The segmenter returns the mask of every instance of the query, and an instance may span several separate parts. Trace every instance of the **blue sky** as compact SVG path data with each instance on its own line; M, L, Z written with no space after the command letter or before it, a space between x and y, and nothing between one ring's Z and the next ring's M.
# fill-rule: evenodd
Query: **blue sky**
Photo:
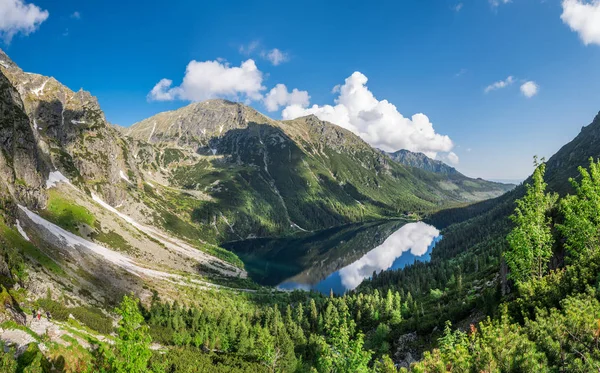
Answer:
M341 125L355 131L373 145L390 149L396 145L433 154L449 162L458 160L456 167L467 175L492 179L520 179L530 174L533 154L549 157L590 122L600 109L600 29L600 3L583 0L548 0L378 1L308 1L291 3L279 1L248 2L147 1L142 7L138 1L86 0L26 0L48 14L31 27L0 18L0 31L4 31L1 47L24 70L52 76L76 91L82 87L97 97L110 122L127 126L161 111L174 109L204 97L224 96L244 101L271 117L282 118L282 109L295 104L286 115L300 115L311 110L326 119L339 119ZM149 100L149 92L162 79L172 79L172 85L161 90L160 100ZM279 110L268 112L265 99L278 83L286 85L271 106ZM197 61L189 76L188 85L181 86L189 62ZM268 55L276 48L284 59L275 65ZM0 0L0 8L20 3L24 0ZM500 81L509 82L504 88L485 90ZM530 83L529 98L521 90L522 84ZM211 70L221 78L216 83L210 80ZM357 114L355 108L374 108ZM254 66L239 67L252 59ZM426 114L427 119L412 116L418 113ZM296 87L298 95L288 95ZM240 81L227 81L240 75Z

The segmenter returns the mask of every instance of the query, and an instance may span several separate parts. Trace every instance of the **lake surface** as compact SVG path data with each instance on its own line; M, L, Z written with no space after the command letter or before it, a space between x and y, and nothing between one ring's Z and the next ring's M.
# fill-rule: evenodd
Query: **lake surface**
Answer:
M373 272L391 269L398 269L418 261L428 261L433 247L441 238L439 231L434 227L422 222L408 222L401 220L390 220L350 225L291 237L268 239L256 239L233 242L222 246L233 251L244 261L246 269L253 280L261 284L290 290L295 289L314 290L327 294L332 290L338 295L355 288L365 279L372 276Z

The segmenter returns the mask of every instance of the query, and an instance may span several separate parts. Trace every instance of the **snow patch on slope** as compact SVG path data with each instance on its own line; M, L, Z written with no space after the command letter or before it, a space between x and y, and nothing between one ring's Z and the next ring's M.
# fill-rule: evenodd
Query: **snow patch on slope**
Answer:
M96 194L92 193L92 197L94 201L107 210L117 215L128 223L134 227L158 241L166 247L198 261L212 268L228 275L234 276L240 274L243 278L247 274L242 270L216 258L204 253L180 240L169 236L151 227L139 223L129 216L122 213L104 201ZM211 261L217 261L222 265L218 267L212 265Z
M131 184L131 182L125 173L121 170L119 172L120 178Z
M49 80L50 79L46 79L43 84L39 87L35 89L32 89L32 93L38 96L43 92L45 86Z
M60 171L56 170L49 173L48 178L46 182L46 189L49 189L56 186L59 182L64 182L68 184L72 184L70 182Z
M23 229L21 225L19 220L17 218L16 222L16 226L18 231L21 235L26 241L30 241L30 239L26 233Z
M142 267L138 265L130 258L124 255L106 248L100 245L86 240L72 233L67 231L48 221L21 205L17 206L24 212L32 222L46 229L51 234L59 239L65 245L74 249L83 248L92 252L100 256L106 260L120 267L137 276L146 275L157 278L172 278L178 276L171 274Z

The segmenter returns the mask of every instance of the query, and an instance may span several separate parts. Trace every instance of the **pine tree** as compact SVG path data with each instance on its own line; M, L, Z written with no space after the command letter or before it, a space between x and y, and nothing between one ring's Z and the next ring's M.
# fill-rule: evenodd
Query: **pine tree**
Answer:
M510 269L510 277L518 283L526 281L532 278L540 278L546 273L547 265L551 258L554 241L551 230L551 220L549 216L549 212L555 204L558 198L556 194L546 194L547 185L544 181L545 166L544 159L541 164L534 157L535 170L532 177L532 184L526 184L526 193L524 197L516 201L517 206L511 218L516 225L507 237L510 249L503 254Z
M564 223L557 227L566 239L565 246L573 256L578 257L596 250L600 245L600 161L596 163L591 157L589 171L579 166L579 171L581 175L581 180L579 183L573 179L570 179L576 194L567 196L561 200L560 209L564 217Z

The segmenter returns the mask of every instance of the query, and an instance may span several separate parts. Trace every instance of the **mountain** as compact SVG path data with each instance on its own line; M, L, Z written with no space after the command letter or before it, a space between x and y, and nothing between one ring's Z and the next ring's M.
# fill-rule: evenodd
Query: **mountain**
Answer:
M572 191L571 185L568 179L572 177L578 178L578 167L589 167L589 158L600 159L600 111L590 124L583 127L578 135L570 142L562 147L557 153L547 160L546 180L550 189L562 194Z
M478 178L476 179L468 177L459 172L454 168L440 161L429 158L425 154L413 152L403 149L390 153L386 153L391 159L406 166L419 169L433 173L443 175L450 181L461 188L466 190L470 187L476 186L479 190L480 200L493 198L511 190L516 186L513 184L489 181Z
M3 246L2 258L12 257L12 251L22 254L23 265L34 270L29 275L51 285L58 292L94 294L90 299L80 295L75 297L81 302L99 302L104 304L116 301L126 292L150 295L148 283L157 289L167 289L171 286L160 280L165 278L227 276L244 278L246 274L238 258L201 239L201 235L185 219L190 214L177 211L177 205L162 210L158 200L169 192L148 192L132 150L134 145L107 122L96 98L82 90L74 92L53 78L24 72L0 50L0 198L0 242ZM45 289L32 287L31 295L43 296ZM10 269L16 264L2 259L0 265ZM10 281L16 278L8 272Z
M448 175L453 175L459 173L456 169L448 165L441 161L432 159L420 152L412 152L408 150L402 149L395 152L391 152L386 153L391 159L407 166L419 168L430 172Z
M276 235L296 231L322 229L342 224L403 214L429 212L448 204L469 202L500 195L510 188L499 184L487 184L451 178L401 165L373 148L351 132L313 116L304 117L289 121L274 120L245 105L224 100L208 100L173 111L161 113L133 125L125 134L142 143L149 143L153 147L141 146L137 158L148 179L157 177L180 189L205 194L208 202L193 211L194 218L205 224L213 223L222 234L221 240L237 239L252 236Z

